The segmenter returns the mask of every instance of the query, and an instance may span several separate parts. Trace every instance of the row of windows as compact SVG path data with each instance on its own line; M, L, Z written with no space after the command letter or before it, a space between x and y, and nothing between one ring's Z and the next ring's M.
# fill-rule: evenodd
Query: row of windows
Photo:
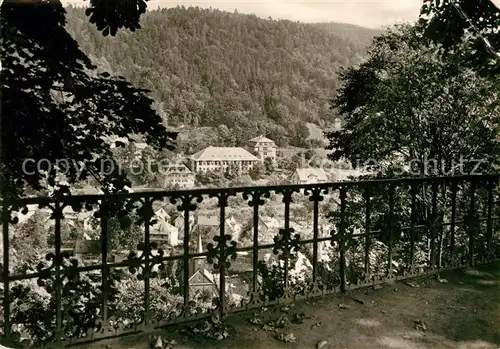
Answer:
M190 174L172 174L168 176L170 177L168 178L187 178L194 175Z
M273 149L269 149L271 148L263 147L265 148L255 149L255 151L259 152L263 151L266 152L272 152Z
M215 165L216 166L225 165L236 164L236 165L240 163L243 165L249 165L253 163L255 161L199 161L198 164L198 166L208 165L209 166Z
M226 170L226 169L222 167L223 168L217 168L205 166L201 166L196 169L197 172L204 171L215 171ZM242 171L246 171L253 167L250 165L246 166L242 166L241 169Z
M193 179L178 179L170 181L174 183L185 182L192 182L195 180Z

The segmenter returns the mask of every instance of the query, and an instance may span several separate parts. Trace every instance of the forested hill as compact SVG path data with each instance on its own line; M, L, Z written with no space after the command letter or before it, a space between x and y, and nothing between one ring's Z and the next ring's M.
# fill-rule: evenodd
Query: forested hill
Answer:
M312 25L324 30L328 33L350 41L354 41L364 46L368 46L371 42L374 37L383 34L384 30L380 29L370 29L356 25L343 23L329 22L327 23L316 23Z
M311 122L323 127L332 122L333 115L328 106L338 84L337 74L341 67L357 63L364 54L367 44L374 35L373 30L360 28L349 38L349 29L336 35L315 25L287 21L265 20L254 16L208 9L177 7L146 12L142 19L142 28L134 33L122 31L115 37L103 37L84 15L84 9L68 7L68 30L90 56L96 58L100 67L124 76L139 87L150 89L169 125L214 126L225 124L232 131L226 145L240 144L256 135L265 134L282 146L289 145L302 146L307 136L306 122Z

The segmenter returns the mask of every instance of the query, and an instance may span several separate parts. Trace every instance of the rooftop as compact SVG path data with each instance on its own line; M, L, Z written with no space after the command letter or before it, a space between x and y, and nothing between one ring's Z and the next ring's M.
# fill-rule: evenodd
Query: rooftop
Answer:
M174 234L178 234L178 228L177 228L169 223L162 219L160 219L151 227L150 228L150 232L151 234L160 235L168 235L174 233Z
M198 215L197 217L196 215L196 221L198 225L203 226L219 226L219 217L217 216Z
M270 139L265 137L262 135L259 136L254 138L250 140L249 141L249 142L256 143L264 142L267 143L274 143L274 141Z
M299 178L299 180L306 180L310 179L314 177L322 181L327 181L328 179L326 172L323 169L319 168L300 168L295 170Z
M183 164L170 164L166 167L165 171L169 173L191 173L191 171Z
M250 153L246 150L240 147L214 147L210 146L192 155L191 158L196 161L226 161L230 160L251 161L259 161L259 159Z

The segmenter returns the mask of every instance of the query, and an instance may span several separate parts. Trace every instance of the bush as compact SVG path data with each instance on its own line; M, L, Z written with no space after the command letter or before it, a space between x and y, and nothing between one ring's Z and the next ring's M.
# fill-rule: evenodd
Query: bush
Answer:
M285 261L274 258L270 258L267 262L260 261L258 267L260 285L264 298L268 298L271 302L285 296L284 292L285 284L284 285L285 276L284 271ZM301 252L298 252L290 256L288 274L289 287L290 295L297 295L306 293L310 284L312 267L311 261Z

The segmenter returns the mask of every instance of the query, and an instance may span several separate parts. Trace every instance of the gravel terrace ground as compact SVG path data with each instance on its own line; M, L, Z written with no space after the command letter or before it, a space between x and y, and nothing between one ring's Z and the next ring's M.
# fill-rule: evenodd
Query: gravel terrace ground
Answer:
M326 341L322 349L345 348L350 349L377 348L400 349L471 349L500 348L500 262L485 267L445 273L440 276L446 279L447 283L438 282L435 278L415 280L408 283L403 282L384 286L380 289L358 290L349 295L330 296L316 301L302 301L297 303L289 310L287 315L278 309L265 312L258 316L265 323L269 320L275 320L284 315L291 320L295 314L305 313L305 318L301 324L290 324L284 329L265 331L262 325L251 325L249 320L254 312L236 314L229 317L228 322L232 327L229 338L220 341L189 338L181 334L179 327L168 328L157 333L165 340L173 339L178 343L172 348L177 349L241 348L270 349L291 348L289 349L316 348L320 342ZM80 347L95 349L142 349L149 348L147 337L139 336L104 341ZM276 338L281 333L285 335L292 333L296 338L296 342L284 342Z

